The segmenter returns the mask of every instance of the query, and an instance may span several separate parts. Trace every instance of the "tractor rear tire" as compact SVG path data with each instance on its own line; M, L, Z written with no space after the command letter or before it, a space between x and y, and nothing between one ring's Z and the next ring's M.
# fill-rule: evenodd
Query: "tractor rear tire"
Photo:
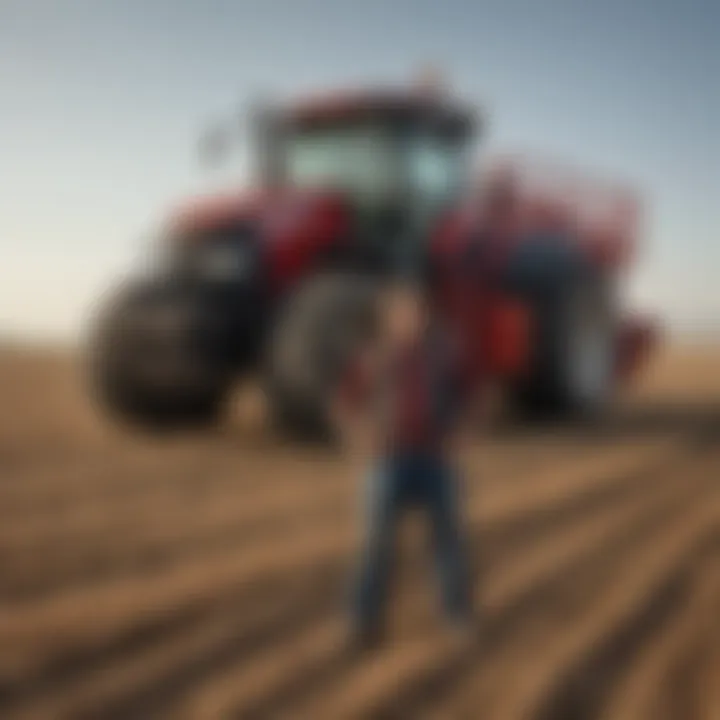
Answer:
M329 417L329 402L352 355L370 335L375 318L374 311L375 285L367 279L343 274L330 274L312 278L292 297L280 317L270 341L266 383L273 426L281 434L292 439L329 441L333 439L335 432Z
M515 403L526 417L557 418L596 419L602 416L612 396L616 330L615 323L616 314L610 285L602 275L589 268L565 278L557 284L538 293L533 303L536 321L533 358L530 376L515 393Z

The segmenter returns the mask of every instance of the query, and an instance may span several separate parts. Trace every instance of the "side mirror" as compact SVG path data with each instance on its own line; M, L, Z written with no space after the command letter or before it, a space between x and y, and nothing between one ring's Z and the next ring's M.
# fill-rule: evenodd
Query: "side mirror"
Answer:
M218 123L207 128L201 135L198 146L198 154L200 163L207 167L212 166L216 166L225 160L229 155L231 151L234 138L234 133L232 129L229 125L222 123Z
M247 132L249 125L254 128L256 109L260 104L256 102L251 104L250 120L248 120L247 113L243 110L209 126L201 133L198 144L198 157L201 164L205 166L215 166L227 159L232 152L234 144L239 142ZM255 138L250 138L252 143Z
M233 150L234 143L241 141L244 135L249 135L250 151L255 176L263 186L274 186L280 182L284 173L282 145L282 130L281 114L272 107L268 102L261 98L251 103L249 114L241 113L234 119L215 123L207 127L200 137L198 145L198 155L200 163L205 167L215 167L226 160Z

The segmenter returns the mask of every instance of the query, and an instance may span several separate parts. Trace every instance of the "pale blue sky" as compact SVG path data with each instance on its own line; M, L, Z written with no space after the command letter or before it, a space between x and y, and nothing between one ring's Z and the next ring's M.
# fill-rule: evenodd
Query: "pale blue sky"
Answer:
M633 182L647 195L651 213L644 254L631 291L642 307L658 308L676 323L720 321L720 2L711 0L234 0L0 0L0 332L73 337L98 291L139 253L143 237L172 202L190 193L245 179L243 157L218 175L200 171L193 155L197 133L208 121L234 110L259 89L276 94L357 82L403 82L426 60L441 65L457 90L486 106L491 120L484 150L535 149L599 168Z

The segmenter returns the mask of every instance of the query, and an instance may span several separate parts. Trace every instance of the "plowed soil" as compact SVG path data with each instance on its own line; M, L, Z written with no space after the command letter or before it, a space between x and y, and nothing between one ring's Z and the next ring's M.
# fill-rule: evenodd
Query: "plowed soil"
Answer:
M621 402L611 420L599 427L528 428L503 423L463 453L465 514L471 541L476 607L483 631L475 643L458 646L443 626L420 519L409 518L400 543L401 568L392 599L388 644L365 657L347 653L345 603L357 540L357 466L328 450L285 446L263 431L246 396L220 431L151 438L133 436L95 418L82 392L74 359L46 352L4 350L0 356L0 718L88 718L139 719L284 718L299 719L402 718L702 720L720 720L720 349L698 348L666 352L651 368L644 383Z

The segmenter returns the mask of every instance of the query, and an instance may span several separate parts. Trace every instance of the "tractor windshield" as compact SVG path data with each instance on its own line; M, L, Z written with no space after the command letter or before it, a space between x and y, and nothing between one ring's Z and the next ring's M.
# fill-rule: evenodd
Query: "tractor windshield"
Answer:
M413 262L428 241L440 213L455 200L466 183L469 138L467 134L445 132L443 127L419 121L402 123L375 119L355 122L344 120L312 126L291 126L284 136L282 159L285 180L291 187L339 189L348 195L356 212L356 235L367 253L377 255L380 265L397 267Z
M358 125L313 129L293 132L288 136L285 150L286 178L293 187L337 187L350 192L359 198L370 201L390 195L397 182L397 159L393 151L390 134L381 126L367 125Z
M413 196L420 207L431 212L443 206L460 192L465 179L467 152L464 143L428 133L417 133L408 138L406 144L406 156L408 181Z
M410 194L414 203L424 207L435 207L445 202L457 192L463 183L465 167L465 145L456 138L449 138L428 132L401 132L381 125L362 124L295 131L289 134L285 148L286 178L291 186L303 188L312 187L336 187L350 192L360 200L381 202L401 192Z

